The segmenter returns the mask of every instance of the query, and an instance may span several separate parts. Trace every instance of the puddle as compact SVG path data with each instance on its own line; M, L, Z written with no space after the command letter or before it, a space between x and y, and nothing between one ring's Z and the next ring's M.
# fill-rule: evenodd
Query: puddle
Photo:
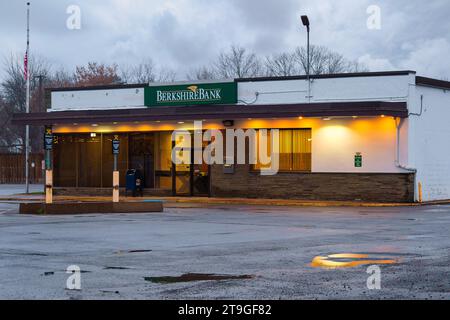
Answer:
M145 281L162 284L179 283L183 282L204 281L209 281L214 280L212 281L229 280L241 280L252 279L256 276L250 275L226 275L212 274L192 273L188 273L180 276L174 276L152 277L144 277Z
M318 256L314 257L310 265L311 266L317 268L327 268L331 269L342 268L349 268L358 266L363 265L370 265L374 264L378 265L383 264L396 264L400 262L400 259L393 259L391 254L387 253L343 253L339 254L333 254L325 256Z

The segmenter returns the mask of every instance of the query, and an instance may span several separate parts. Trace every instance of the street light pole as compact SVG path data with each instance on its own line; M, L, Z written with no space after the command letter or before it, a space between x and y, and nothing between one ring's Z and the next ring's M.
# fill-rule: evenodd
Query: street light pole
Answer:
M311 95L311 91L310 72L310 23L307 15L302 15L301 18L303 25L306 26L307 30L307 65L306 72L308 84L308 100L310 103Z
M29 53L29 38L30 30L29 26L30 14L30 4L28 1L27 6L27 38L26 61L26 66L25 64L26 72L26 113L30 113L30 71L28 67ZM26 125L25 132L25 169L26 191L27 195L29 191L29 158L30 140L29 142L30 130L29 125Z

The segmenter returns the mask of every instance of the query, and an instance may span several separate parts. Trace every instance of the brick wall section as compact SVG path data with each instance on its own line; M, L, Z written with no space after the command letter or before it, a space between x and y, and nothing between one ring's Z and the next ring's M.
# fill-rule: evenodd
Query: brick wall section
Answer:
M355 200L379 202L414 202L414 174L410 173L309 173L279 173L273 176L262 176L257 172L252 172L249 165L235 165L235 174L224 174L222 165L213 165L211 169L211 196L217 197L275 198L309 200L337 200L350 201Z

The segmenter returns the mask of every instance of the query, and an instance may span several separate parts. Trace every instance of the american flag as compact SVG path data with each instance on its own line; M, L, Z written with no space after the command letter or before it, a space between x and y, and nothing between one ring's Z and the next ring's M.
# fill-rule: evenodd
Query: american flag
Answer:
M26 82L28 79L28 52L26 52L24 59L24 76Z

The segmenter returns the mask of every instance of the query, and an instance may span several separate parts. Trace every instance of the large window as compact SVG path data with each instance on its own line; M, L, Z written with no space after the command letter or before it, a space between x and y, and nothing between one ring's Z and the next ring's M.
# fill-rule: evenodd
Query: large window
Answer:
M311 172L311 129L279 129L279 171L290 172L288 171L299 172ZM270 165L262 165L259 158L258 163L254 167L254 169L260 169L266 167L270 167ZM267 140L268 144L267 149L270 157L270 135Z

